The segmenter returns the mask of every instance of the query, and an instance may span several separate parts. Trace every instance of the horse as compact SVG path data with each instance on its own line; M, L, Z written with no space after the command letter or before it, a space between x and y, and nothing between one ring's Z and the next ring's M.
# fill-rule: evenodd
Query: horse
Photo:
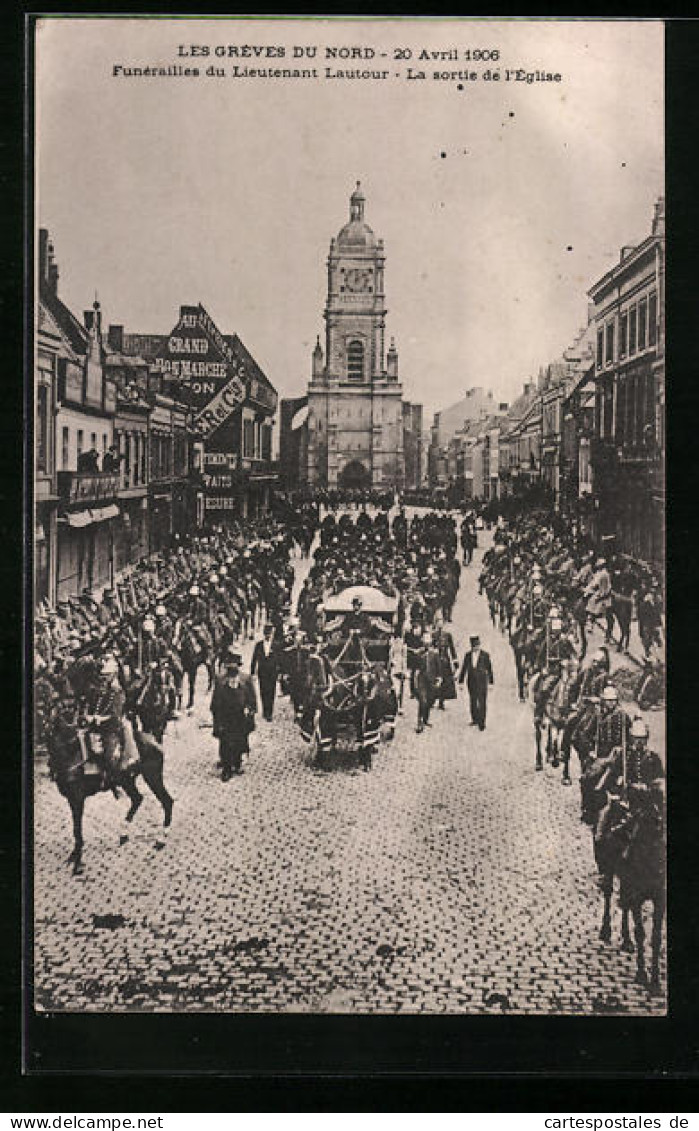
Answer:
M72 813L74 847L67 861L73 865L73 876L83 871L83 850L84 844L82 828L85 801L88 797L112 789L116 795L117 787L123 788L131 803L125 819L128 823L132 821L143 800L143 796L137 788L136 779L140 774L162 806L164 815L164 827L170 827L174 802L163 782L163 750L153 737L134 727L132 732L138 754L137 759L126 764L122 768L112 769L108 775L94 763L89 765L84 753L79 729L74 726L64 729L62 734L55 728L49 738L49 764L52 777L59 791L67 800ZM124 844L128 838L125 834L119 843ZM93 766L95 773L88 771Z
M570 689L572 680L569 672L564 672L553 686L544 704L544 715L548 725L548 734L547 747L551 748L552 762L554 768L559 764L559 755L563 765L562 781L564 785L570 785L571 781L569 769L570 755L570 749L565 742L566 732L566 725L571 715Z
M542 747L542 735L546 730L546 761L551 763L554 769L559 766L558 747L554 748L551 726L547 717L547 709L548 703L555 690L560 678L558 673L549 673L542 671L535 674L529 685L529 693L533 703L533 717L536 746L536 760L535 767L537 771L543 770Z
M181 663L188 681L189 691L187 709L192 710L194 702L194 692L198 669L202 664L206 667L208 675L208 690L212 690L215 674L212 641L208 629L203 625L193 625L183 620L179 636L179 652Z
M172 706L172 688L170 682L171 677L168 670L156 667L151 670L137 696L134 709L144 731L152 735L158 743L162 743L166 727L170 717Z
M611 597L611 608L614 616L619 626L620 636L617 646L619 652L628 652L630 640L630 636L633 608L633 594L612 588Z
M596 827L594 841L595 857L600 875L600 884L604 899L604 907L600 938L607 942L611 941L611 903L614 875L618 876L620 905L622 912L622 950L633 954L634 947L629 930L629 915L633 917L637 964L636 982L656 993L660 990L659 958L666 905L666 856L663 807L646 792L635 800L632 808L617 795L609 795L606 808ZM643 906L648 901L652 902L651 971L649 980L645 960L645 931L643 921Z

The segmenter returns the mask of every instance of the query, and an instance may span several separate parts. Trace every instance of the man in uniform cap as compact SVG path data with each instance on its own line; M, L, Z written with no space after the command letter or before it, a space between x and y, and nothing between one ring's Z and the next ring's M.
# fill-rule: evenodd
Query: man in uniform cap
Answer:
M481 648L479 636L470 636L470 649L465 655L459 677L459 684L463 685L466 680L470 701L471 725L477 725L481 731L485 730L486 722L487 700L488 688L493 682L493 672L489 654Z

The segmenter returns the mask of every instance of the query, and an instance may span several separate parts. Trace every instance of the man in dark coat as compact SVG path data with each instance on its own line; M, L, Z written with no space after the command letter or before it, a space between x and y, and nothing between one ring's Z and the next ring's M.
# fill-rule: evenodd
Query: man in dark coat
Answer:
M485 730L488 686L493 683L493 673L489 654L480 648L480 641L478 636L470 636L471 649L465 655L459 678L460 686L466 680L470 701L471 725L477 725L481 731Z
M225 675L216 682L211 702L214 737L219 738L219 755L222 768L222 781L229 781L233 773L242 774L242 754L249 752L248 736L254 726L254 716L257 710L257 701L253 683L249 676L241 674L242 658L238 653L230 652L225 659Z
M277 681L279 673L279 652L275 640L275 633L273 624L265 624L263 639L256 643L253 653L251 667L251 676L257 674L264 718L268 722L272 721Z
M422 733L425 726L431 726L429 720L432 707L439 692L441 680L441 661L440 654L433 641L431 630L427 630L424 634L424 645L416 678L416 691L418 702L418 708L417 733Z

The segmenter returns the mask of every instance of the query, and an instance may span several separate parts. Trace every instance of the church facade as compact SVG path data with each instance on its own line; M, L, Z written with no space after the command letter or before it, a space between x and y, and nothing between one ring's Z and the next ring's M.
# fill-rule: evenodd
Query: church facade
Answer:
M311 486L334 488L403 488L405 475L403 439L402 389L398 375L398 356L393 339L385 350L386 301L384 283L385 260L384 247L364 219L365 199L359 183L350 198L350 219L331 242L327 263L328 287L325 309L325 351L318 340L312 358L312 374L308 389L306 481Z

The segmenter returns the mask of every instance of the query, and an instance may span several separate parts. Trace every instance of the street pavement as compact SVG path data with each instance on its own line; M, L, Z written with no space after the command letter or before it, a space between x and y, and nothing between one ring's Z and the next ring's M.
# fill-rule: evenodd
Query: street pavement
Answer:
M470 727L467 695L434 712L429 729L416 735L416 703L407 699L392 742L384 742L368 773L348 754L323 771L315 767L293 721L288 699L278 699L272 724L259 719L242 777L221 783L202 670L194 711L171 725L165 737L167 786L175 799L173 826L164 832L160 808L150 792L131 827L124 825L127 802L103 793L85 805L85 873L73 878L67 859L72 846L70 813L40 761L35 773L35 1004L40 1010L103 1011L272 1011L392 1013L663 1014L667 1003L634 984L635 958L619 951L620 911L614 910L614 942L606 945L598 939L601 909L589 829L580 822L579 787L562 788L559 768L536 773L531 705L518 702L512 653L504 637L490 624L486 600L477 594L477 577L486 535L472 565L464 569L452 627L460 658L471 634L478 633L492 658L495 682L489 697L487 730ZM656 747L663 733L663 716L651 717Z

